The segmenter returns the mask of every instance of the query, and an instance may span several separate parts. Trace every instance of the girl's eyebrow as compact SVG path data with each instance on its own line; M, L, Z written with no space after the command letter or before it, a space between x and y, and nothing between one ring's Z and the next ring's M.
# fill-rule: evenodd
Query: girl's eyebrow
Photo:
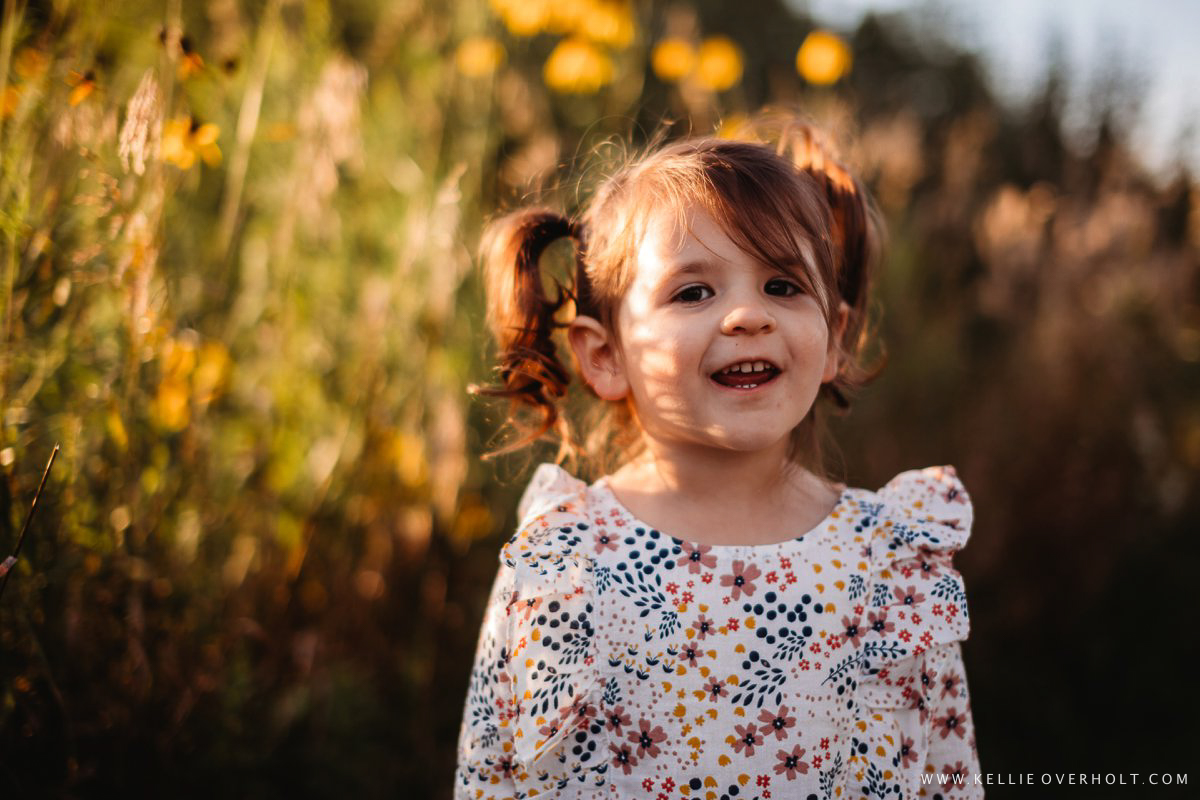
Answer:
M702 261L688 261L671 266L666 272L662 280L663 284L683 275L705 274L709 269L710 265Z

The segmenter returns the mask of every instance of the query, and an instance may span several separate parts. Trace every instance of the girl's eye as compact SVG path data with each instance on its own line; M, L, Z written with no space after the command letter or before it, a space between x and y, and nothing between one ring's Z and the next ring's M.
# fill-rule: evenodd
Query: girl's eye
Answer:
M803 292L803 289L793 281L782 279L774 279L767 283L765 289L768 294L785 297L789 297Z
M690 303L700 302L713 294L712 290L709 287L701 285L692 285L684 288L675 295L674 300L679 302Z

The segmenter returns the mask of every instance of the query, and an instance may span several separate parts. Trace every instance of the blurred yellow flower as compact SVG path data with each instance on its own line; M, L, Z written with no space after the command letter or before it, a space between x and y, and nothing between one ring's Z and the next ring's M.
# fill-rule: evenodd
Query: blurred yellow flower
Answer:
M740 81L743 69L743 57L740 49L730 38L723 36L713 36L704 40L699 48L694 76L697 82L705 88L715 91L724 91Z
M215 124L209 123L201 124L192 118L184 116L170 120L164 126L161 147L161 155L163 159L185 170L193 166L198 155L208 166L215 166L221 163L221 152L216 143L219 136L219 129Z
M39 77L47 68L49 60L45 53L33 46L22 50L14 56L13 69L20 78L27 80Z
M612 81L614 68L610 57L593 43L578 37L569 37L559 42L546 61L543 71L544 80L549 87L560 92L587 94L595 92Z
M631 9L627 2L620 2L616 0L594 0L583 17L579 32L593 40L617 48L624 48L632 43L634 36L634 23Z
M195 367L196 363L196 350L193 343L185 339L169 339L163 344L162 367L165 376L174 379L182 381L187 379Z
M223 390L232 367L232 360L226 348L219 342L211 341L203 344L198 354L196 366L192 378L193 390L197 403L202 407L206 406Z
M0 118L6 118L15 113L20 101L20 91L18 87L10 85L5 88L2 99L0 99Z
M808 82L818 85L830 85L838 81L850 70L852 62L852 54L848 45L842 38L831 32L822 30L813 30L805 39L798 51L796 59L796 67L799 74Z
M666 82L678 82L692 72L696 62L696 53L691 43L683 39L672 37L668 37L659 41L652 50L651 59L652 68L657 77Z
M185 35L180 38L180 48L181 52L178 70L179 81L185 81L192 75L201 72L204 67L204 62L201 56L194 50L189 37Z
M553 3L549 0L491 0L490 4L493 10L502 20L510 33L520 36L532 36L547 28L551 24Z
M186 381L171 377L166 377L159 385L152 409L156 421L161 428L168 431L178 431L186 427L190 420L190 410L189 405L190 393Z
M493 37L481 35L465 38L457 47L455 59L458 71L469 78L479 78L489 76L503 63L506 54L503 45Z
M71 107L77 106L93 92L96 87L95 72L90 70L83 74L73 70L68 73L66 81L73 88L69 95L68 102Z
M726 139L739 139L745 134L745 127L749 119L747 115L739 112L735 112L726 117L722 118L715 134L717 138Z

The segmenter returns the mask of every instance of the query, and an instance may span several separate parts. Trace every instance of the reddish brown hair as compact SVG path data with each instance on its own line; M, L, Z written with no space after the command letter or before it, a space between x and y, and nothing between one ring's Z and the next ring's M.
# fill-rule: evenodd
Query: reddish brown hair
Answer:
M845 334L833 343L840 353L838 377L821 388L840 409L848 407L847 391L862 382L858 359L865 342L865 313L870 267L877 249L869 200L858 184L831 159L813 157L825 153L810 136L810 148L708 138L689 139L649 150L607 178L575 219L546 208L518 209L488 226L481 249L485 270L489 323L499 347L498 384L474 389L477 393L510 399L509 421L518 431L518 438L500 453L527 445L554 430L567 456L587 456L605 472L629 454L637 438L628 428L632 417L627 403L607 404L586 441L577 435L563 408L571 374L558 355L553 331L568 324L557 317L573 301L574 313L593 317L615 334L614 313L632 280L637 250L649 221L657 214L672 212L683 226L689 209L699 206L711 215L744 252L797 280L816 301L830 326L843 299L851 310ZM547 293L538 263L548 244L565 236L576 241L574 280ZM815 407L792 436L792 458L823 475L820 417Z

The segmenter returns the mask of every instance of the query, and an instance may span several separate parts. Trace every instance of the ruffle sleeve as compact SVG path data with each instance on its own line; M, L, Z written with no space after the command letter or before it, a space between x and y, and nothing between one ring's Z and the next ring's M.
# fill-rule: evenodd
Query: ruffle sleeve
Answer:
M964 583L952 563L953 555L967 543L972 521L971 500L951 466L901 473L877 494L882 502L879 522L869 544L871 584L859 623L863 632L858 695L865 712L864 739L854 747L867 763L863 786L882 797L890 790L901 797L932 796L939 793L953 797L980 797L984 790L973 782L979 767L960 644L969 634L969 618Z
M511 727L514 779L518 789L527 792L605 785L610 753L601 705L605 684L595 652L593 562L584 549L590 538L586 486L555 465L544 464L537 470L520 503L521 522L515 535L501 548L501 570L511 570L513 579L504 634L508 650L508 675L515 704Z

